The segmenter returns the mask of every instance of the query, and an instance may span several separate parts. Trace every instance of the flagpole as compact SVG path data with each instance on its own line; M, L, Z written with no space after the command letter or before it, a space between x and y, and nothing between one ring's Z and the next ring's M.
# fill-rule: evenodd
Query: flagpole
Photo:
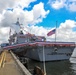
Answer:
M55 37L55 41L56 43L56 39L57 33L56 34L57 28L57 20L56 22L56 26Z

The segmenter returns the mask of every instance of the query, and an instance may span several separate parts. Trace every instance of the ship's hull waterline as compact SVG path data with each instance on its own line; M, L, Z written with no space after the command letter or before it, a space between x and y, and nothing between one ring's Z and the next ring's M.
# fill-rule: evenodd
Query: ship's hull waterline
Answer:
M74 49L74 47L57 47L57 49L54 47L45 47L41 46L43 47L31 48L31 50L27 51L26 55L24 55L34 60L40 61L51 61L64 60L69 60L71 56ZM43 56L43 51L44 51L44 55ZM45 57L45 60L44 59ZM43 50L43 49L44 49L44 50Z

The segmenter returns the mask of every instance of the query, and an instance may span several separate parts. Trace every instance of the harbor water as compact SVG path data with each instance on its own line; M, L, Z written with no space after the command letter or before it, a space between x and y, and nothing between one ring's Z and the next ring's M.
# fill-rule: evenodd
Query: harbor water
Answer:
M76 59L73 59L71 64L70 60L60 61L50 62L46 62L46 66L45 64L46 68L46 71L47 75L76 75L76 62L75 64L76 60L75 62ZM28 64L28 68L31 70L29 71L34 70L32 69L36 66L42 67L40 68L43 69L43 63L41 62L30 60ZM73 62L74 62L74 63L73 64Z

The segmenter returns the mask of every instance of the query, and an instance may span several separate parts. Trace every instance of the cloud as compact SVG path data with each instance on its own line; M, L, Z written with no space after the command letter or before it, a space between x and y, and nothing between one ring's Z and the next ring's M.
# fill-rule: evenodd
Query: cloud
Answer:
M30 26L30 28L28 28L29 32L33 34L35 34L41 36L46 36L48 30L45 28L41 26L40 27L36 26Z
M46 11L44 8L44 4L42 2L38 3L40 4L34 5L33 9L29 11L27 10L24 11L23 9L18 7L19 8L14 8L13 11L6 11L4 15L4 18L1 23L2 23L2 26L9 26L13 23L11 22L15 22L16 18L18 17L22 20L20 21L26 25L30 24L34 25L40 22L42 22L43 18L46 18L47 14L48 16L49 10ZM12 18L11 19L11 17L12 17Z
M0 27L0 43L5 42L9 41L8 40L9 35L8 31L9 33L9 28L7 26L6 28L2 27L1 29ZM6 41L6 39L7 39L7 40Z
M69 0L66 5L66 8L71 11L74 12L76 12L76 0Z
M65 1L67 0L57 0L53 1L49 0L49 4L55 9L59 9L64 7L65 5Z
M76 35L76 29L74 32L73 28L76 28L76 22L72 20L66 20L65 22L60 24L59 28L57 29L58 31L57 32L58 36L57 36L59 40L60 40L64 41L62 40L67 41L71 41L75 42L76 40L75 36L76 37L75 33Z
M63 8L65 8L70 11L75 12L76 12L76 0L49 0L49 2L48 2L52 8L56 9L57 10Z
M76 29L74 32L73 28L76 28L76 22L73 20L65 20L65 22L64 23L60 23L59 27L57 28L56 35L57 35L56 38L57 41L70 42L76 42L76 37L75 39L76 35L75 36L76 32ZM55 34L54 34L51 36L47 36L47 33L54 28L45 28L41 26L40 27L36 26L32 26L29 28L28 26L28 31L33 34L44 36L47 38L47 41L55 41Z
M30 25L34 25L43 21L43 18L47 18L45 17L49 14L49 10L45 10L44 7L44 3L41 2L35 5L33 6L35 7L31 7L33 8L29 11L27 10L23 10L23 7L27 7L28 8L30 3L36 1L34 0L29 1L31 0L27 0L28 2L25 1L26 4L24 5L26 6L22 5L21 6L22 2L20 5L14 5L17 3L15 3L11 6L8 5L10 3L8 0L7 6L8 7L3 8L3 9L0 15L0 34L1 32L0 36L0 40L2 37L2 41L1 39L0 42L4 41L3 42L5 41L3 40L8 41L7 36L9 36L9 33L8 35L10 28L8 27L11 27L14 32L14 28L15 29L18 31L18 29L16 29L18 26L15 26L14 23L15 23L17 18L19 17L20 23L23 23L23 27L25 27L26 29L26 27L31 28L27 26ZM13 8L13 11L9 10L5 10L8 8ZM22 0L19 0L19 2L21 1L24 2ZM6 34L3 33L6 32ZM29 33L29 31L27 28L28 31ZM8 30L7 32L5 31ZM4 37L5 36L7 37Z
M0 0L0 13L2 13L2 11L9 8L14 8L12 9L19 7L23 9L24 7L28 8L31 2L35 2L37 0L6 0L8 1L4 0Z
M60 25L57 29L56 35L58 35L56 37L57 41L61 41L65 42L63 41L68 42L76 42L76 37L75 33L76 35L76 30L74 31L73 32L73 28L76 28L76 22L72 20L66 20L65 22L60 24ZM33 34L41 36L45 36L47 39L47 41L55 41L55 34L54 34L51 36L47 36L47 34L50 30L54 29L52 28L47 29L49 28L45 28L41 26L37 27L39 26L37 26L33 25L29 27L28 25L26 29L25 27L24 29ZM0 42L6 42L8 37L9 37L9 32L8 34L9 30L9 27L5 27L7 28L0 28L0 35L1 33L0 40L1 38ZM24 33L26 33L25 31Z
M44 4L42 2L38 4L33 7L33 14L34 14L33 18L33 22L36 23L42 22L42 19L45 18L46 18L46 16L49 12L49 10L47 11L44 10Z
M9 3L9 2L8 0L7 7L0 8L1 10L2 8L2 12L0 12L0 43L2 42L6 42L8 41L9 33L10 28L8 27L11 27L13 32L14 32L14 26L16 31L17 30L19 29L17 27L19 26L16 26L12 23L15 23L17 18L19 17L20 23L24 23L23 24L24 29L31 33L38 35L42 35L46 37L48 41L49 40L54 41L55 39L55 35L53 35L49 37L48 38L47 33L53 28L45 28L41 26L37 27L39 26L36 26L36 24L42 22L44 18L46 18L50 11L49 10L45 10L44 7L44 3L41 2L33 6L31 10L30 11L26 10L23 10L23 7L27 7L28 8L30 3L33 2L36 0L33 0L30 2L30 0L28 0L28 4L26 1L27 5L21 5L22 4L21 2L20 6L18 4L16 5L15 6L16 2L13 2L11 6ZM72 20L66 20L65 22L60 24L59 28L57 28L57 41L75 41L76 39L75 40L76 34L75 36L76 32L76 31L72 31L74 30L72 29L76 27L76 22ZM10 9L12 6L13 10L14 11L5 10L9 7ZM62 6L63 8L64 4L62 1L63 6ZM19 1L17 0L15 0L17 1ZM22 0L19 0L20 1ZM60 6L61 8L61 5Z
M15 0L15 4L14 7L19 7L23 9L24 7L28 8L31 2L35 2L37 0Z
M7 0L0 0L0 13L4 12L2 11L9 7L13 7L15 2L16 1L10 0L5 1Z

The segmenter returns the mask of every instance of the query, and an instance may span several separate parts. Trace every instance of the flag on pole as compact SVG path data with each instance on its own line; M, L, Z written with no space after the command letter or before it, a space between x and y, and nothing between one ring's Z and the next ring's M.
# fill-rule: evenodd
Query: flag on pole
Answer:
M56 30L57 29L55 29L51 30L51 31L47 33L47 36L52 36L50 35L55 34Z

